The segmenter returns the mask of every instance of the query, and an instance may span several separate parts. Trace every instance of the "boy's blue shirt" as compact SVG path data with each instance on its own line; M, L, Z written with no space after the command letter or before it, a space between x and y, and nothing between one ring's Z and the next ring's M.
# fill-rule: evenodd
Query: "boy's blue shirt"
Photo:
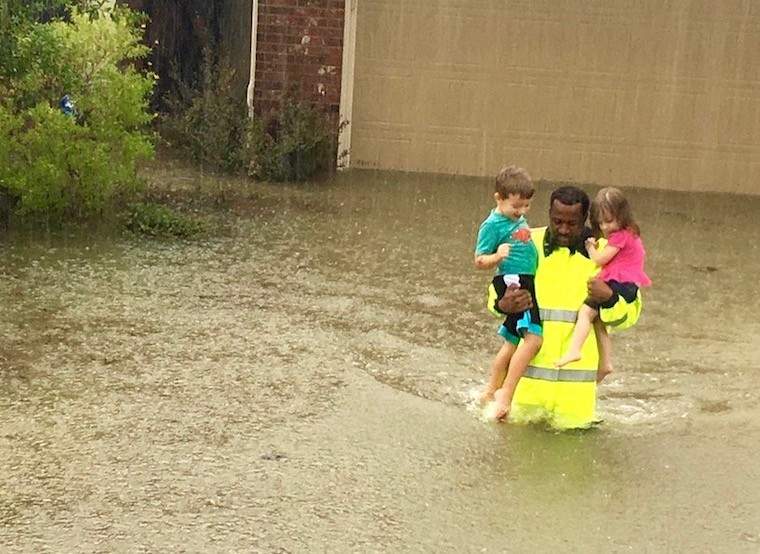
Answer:
M538 256L536 248L528 233L527 241L520 240L513 234L520 229L530 230L526 220L522 215L518 220L513 220L503 215L494 209L482 223L478 233L475 255L494 254L500 244L507 243L511 244L510 254L496 268L496 275L509 274L535 274L538 261Z

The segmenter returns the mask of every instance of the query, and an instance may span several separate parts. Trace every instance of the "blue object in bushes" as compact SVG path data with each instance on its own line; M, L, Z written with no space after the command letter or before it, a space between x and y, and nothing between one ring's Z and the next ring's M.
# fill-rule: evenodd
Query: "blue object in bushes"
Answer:
M60 100L59 104L62 111L65 115L73 117L75 116L75 106L72 100L68 94L63 96Z

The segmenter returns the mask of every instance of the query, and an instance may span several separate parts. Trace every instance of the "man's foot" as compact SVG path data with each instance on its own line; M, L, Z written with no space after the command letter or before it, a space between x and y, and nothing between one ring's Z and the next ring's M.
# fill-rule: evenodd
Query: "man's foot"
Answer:
M555 362L555 367L560 368L567 364L581 359L581 353L579 352L569 351L563 356Z
M511 406L510 407L511 402L507 397L506 390L500 389L494 393L494 399L495 403L494 408L494 419L497 421L504 421L508 417Z
M597 371L596 382L601 383L604 379L607 376L613 372L613 368L610 364L605 366L600 366Z

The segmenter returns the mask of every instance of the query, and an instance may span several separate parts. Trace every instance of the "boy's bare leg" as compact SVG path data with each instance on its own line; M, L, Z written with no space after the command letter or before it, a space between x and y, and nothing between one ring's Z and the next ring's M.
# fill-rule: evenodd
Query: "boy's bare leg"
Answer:
M490 375L488 384L480 397L481 407L494 399L494 394L502 385L507 374L507 368L514 353L518 345L516 345L506 340L493 360L490 369Z
M511 357L506 376L503 383L499 389L495 391L494 398L496 402L495 417L498 420L504 420L508 415L511 408L511 404L514 393L518 383L529 363L539 350L543 341L542 337L531 333L526 333L523 339Z
M594 322L593 326L596 336L599 355L599 363L597 373L597 383L600 383L608 375L613 372L612 359L612 342L604 324L598 317Z
M592 322L597 316L597 311L584 303L579 310L577 320L574 328L569 347L566 353L555 362L555 367L560 368L569 363L575 361L580 360L582 355L581 353L583 345L592 327Z

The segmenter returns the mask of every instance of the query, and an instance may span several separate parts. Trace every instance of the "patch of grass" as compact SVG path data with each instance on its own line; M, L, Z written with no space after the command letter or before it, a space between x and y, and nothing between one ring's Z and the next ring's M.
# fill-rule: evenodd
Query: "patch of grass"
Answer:
M154 237L193 238L206 230L203 222L162 205L148 202L134 204L129 207L126 224L127 229L134 233Z

